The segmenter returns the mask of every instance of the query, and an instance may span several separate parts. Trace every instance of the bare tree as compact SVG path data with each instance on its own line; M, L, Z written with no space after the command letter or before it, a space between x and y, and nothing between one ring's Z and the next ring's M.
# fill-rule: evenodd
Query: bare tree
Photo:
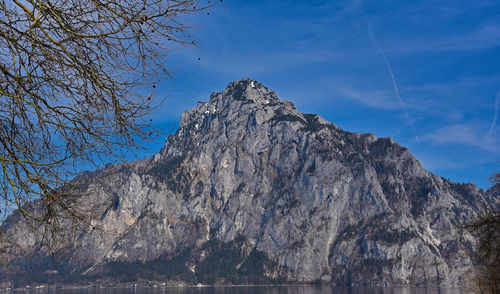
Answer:
M171 75L165 61L170 52L179 46L192 46L196 44L189 34L188 16L206 12L214 5L212 1L185 0L0 0L0 166L1 211L4 220L8 212L16 209L30 222L54 227L63 218L77 219L82 215L74 189L62 188L80 184L69 180L84 167L89 168L138 147L138 140L149 139L156 134L147 116L159 102L154 95L157 84Z
M484 208L484 213L474 221L465 225L464 228L470 232L475 237L477 242L474 254L476 265L472 280L472 285L475 291L482 293L491 293L493 294L500 293L500 212L497 207ZM494 185L489 191L496 194L500 193L500 173L496 173L491 178Z

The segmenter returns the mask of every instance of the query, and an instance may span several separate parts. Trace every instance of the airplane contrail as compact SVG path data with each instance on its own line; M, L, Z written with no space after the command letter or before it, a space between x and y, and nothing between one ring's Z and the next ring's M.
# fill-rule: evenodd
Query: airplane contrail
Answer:
M494 107L494 117L490 126L490 127L484 136L484 138L485 140L494 129L496 127L496 123L498 118L498 110L500 102L500 91L498 91L496 97Z
M416 141L420 143L420 140L417 134L416 129L413 122L410 118L408 110L401 97L400 96L399 89L397 85L396 79L391 66L383 50L377 41L372 28L371 23L367 20L369 34L372 41L377 49L378 53L382 55L385 65L389 73L392 80L393 87L395 95L401 107L405 112L405 114L407 121L410 125L415 136Z

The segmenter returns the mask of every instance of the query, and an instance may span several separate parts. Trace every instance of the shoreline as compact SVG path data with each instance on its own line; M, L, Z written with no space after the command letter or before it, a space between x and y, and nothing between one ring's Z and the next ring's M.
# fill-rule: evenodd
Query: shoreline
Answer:
M77 286L66 285L54 286L47 285L29 286L18 288L0 288L0 292L4 292L8 293L15 292L39 291L64 290L106 289L135 289L139 288L144 289L158 289L201 288L248 288L269 287L278 288L282 287L293 288L327 288L350 289L398 289L398 288L411 290L420 289L425 289L429 290L434 289L452 290L465 291L464 287L429 285L387 285L383 286L377 285L365 285L343 286L323 284L316 285L312 284L281 284L277 285L269 284L241 284L237 285L221 284L176 285L141 285L137 283L134 283L129 285L99 285Z

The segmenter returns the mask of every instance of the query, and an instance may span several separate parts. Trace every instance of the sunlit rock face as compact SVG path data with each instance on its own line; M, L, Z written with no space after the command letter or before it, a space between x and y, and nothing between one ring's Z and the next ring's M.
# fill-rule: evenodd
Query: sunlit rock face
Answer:
M471 236L458 230L459 225L473 219L481 205L495 200L495 196L470 184L456 184L426 171L409 151L389 138L377 138L371 134L349 133L316 115L299 113L291 101L281 101L276 94L257 81L245 78L229 84L221 93L212 93L208 102L203 102L182 114L179 128L174 135L169 136L163 149L153 157L119 166L111 166L101 171L86 175L91 191L87 203L96 203L92 225L99 229L68 234L56 266L84 276L121 278L114 270L118 266L132 265L156 271L152 264L172 265L178 271L156 268L162 278L178 278L198 282L316 282L346 284L433 284L458 285L471 268L471 254L474 242ZM14 215L8 222L6 236L12 236L20 246L7 248L7 254L14 264L23 264L23 260L32 260L46 255L46 251L37 247L36 237ZM18 271L34 270L19 265Z

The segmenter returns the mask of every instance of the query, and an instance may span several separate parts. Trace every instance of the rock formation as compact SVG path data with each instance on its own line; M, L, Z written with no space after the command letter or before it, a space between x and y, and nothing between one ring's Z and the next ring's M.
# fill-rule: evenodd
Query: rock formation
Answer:
M291 101L280 101L276 94L258 82L246 78L229 84L221 93L212 93L210 99L183 113L177 132L168 137L164 148L153 157L86 174L89 192L85 203L97 203L91 228L67 234L53 262L47 262L47 251L40 247L39 235L31 233L15 213L4 225L5 235L16 241L16 246L6 247L13 271L36 274L54 268L74 277L105 277L119 280L133 273L160 279L181 279L189 282L218 283L318 282L342 284L430 284L457 285L471 267L471 254L474 242L471 236L458 230L459 225L472 219L482 205L495 200L493 196L471 184L457 184L426 171L410 152L390 138L378 138L371 134L350 133L314 114L299 113Z

